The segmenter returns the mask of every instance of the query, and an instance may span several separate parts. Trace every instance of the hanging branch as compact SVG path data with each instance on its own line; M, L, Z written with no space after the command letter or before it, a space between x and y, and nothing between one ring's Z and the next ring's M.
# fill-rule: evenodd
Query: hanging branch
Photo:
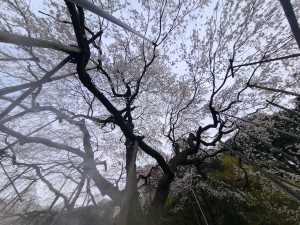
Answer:
M37 88L41 85L38 83L36 83L33 85L26 91L20 96L11 104L5 109L1 112L0 116L0 120L4 117L17 106L29 95ZM60 69L72 59L73 57L74 56L70 55L63 60L55 67L50 71L46 73L44 77L41 80L41 82L45 82ZM0 121L1 124L2 121Z
M269 59L266 59L259 61L243 64L238 65L234 66L233 67L233 68L237 68L238 66L238 68L252 65L265 63L268 62L276 61L281 60L297 57L299 57L300 55L300 53L296 54L294 54L286 56Z
M14 44L31 47L35 47L48 48L61 51L72 54L76 54L80 53L80 49L79 48L66 45L62 44L52 41L44 40L35 38L27 37L22 35L7 33L9 32L0 31L0 42Z
M261 89L270 91L274 92L278 92L290 95L299 96L300 98L300 94L293 92L283 90L279 89L266 87L260 86L256 84L248 84L249 87L253 87Z
M35 85L40 85L45 83L49 83L50 82L55 81L66 78L67 77L72 76L77 74L77 72L72 72L74 73L63 74L65 75L58 76L51 78L44 80L46 79L42 80L43 79L36 81L24 84L16 85L17 86L8 87L1 89L0 90L0 96L3 95L11 93L25 89L31 87ZM96 69L97 67L86 68L87 72L88 71Z
M287 135L300 140L300 136L295 134L294 134L284 131L281 130L273 127L266 126L262 124L259 124L255 122L247 120L248 119L243 119L235 116L224 113L223 114L229 117L231 117L241 121L253 124L257 126L263 127L269 130L272 130L282 134Z
M69 204L69 206L72 210L74 208L75 204L78 199L78 197L79 197L84 186L84 185L86 178L84 174L83 173L82 178L77 187L77 190L73 199Z
M12 180L7 172L1 162L0 163L1 167L3 170L9 181L16 193L18 198L19 198L20 202L22 202L23 201L20 195L20 194L17 189L14 183L14 181L12 181Z
M24 58L16 58L13 57L9 58L0 58L0 61L23 61L21 60L28 61L34 61L38 62L40 61L38 57Z
M300 112L295 111L284 107L272 102L267 100L268 103L272 105L287 111L287 112L291 113L296 116L300 116Z
M60 192L62 191L56 189L50 181L45 178L46 175L43 175L42 172L43 170L36 164L30 164L26 163L18 162L16 158L16 155L13 155L12 158L12 163L13 165L22 166L27 166L32 168L35 170L36 174L39 178L48 188L51 192L57 196L62 198L66 206L67 207L68 207L68 203L69 201L67 196L62 193Z
M31 85L32 86L19 97L10 105L4 110L2 112L0 115L0 120L5 116L18 105L30 94L37 88L42 84L48 82L52 75L53 75L66 64L73 58L73 55L70 55L67 57L62 61L55 67L50 71L46 73L44 77L37 82ZM101 32L97 32L92 38L88 40L88 44L92 42L101 35ZM0 123L2 122L1 120Z
M42 144L46 146L51 147L58 149L64 150L68 152L78 156L82 158L86 157L86 153L82 152L80 149L68 146L69 145L59 143L52 141L48 140L50 139L39 137L29 137L24 135L9 128L5 126L0 124L0 131L1 131L16 138L22 143L37 143Z
M17 196L13 198L5 207L1 209L1 214L2 212L1 217L4 218L7 216L7 215L13 208L18 202L18 196ZM26 194L29 189L36 181L37 180L33 180L33 181L29 183L27 187L23 189L20 193L20 197L21 197ZM7 210L6 208L10 205L11 205Z
M24 136L28 137L33 134L44 128L57 120L58 119L56 119L52 121L37 129L31 132ZM2 149L0 149L0 155L4 153L4 151L12 147L16 144L20 142L20 140L18 140L8 145Z
M1 193L6 189L13 183L10 182L13 182L20 178L21 176L27 172L29 172L27 171L31 168L29 167L27 167L24 171L16 176L12 179L11 180L11 181L7 183L0 189L0 193Z

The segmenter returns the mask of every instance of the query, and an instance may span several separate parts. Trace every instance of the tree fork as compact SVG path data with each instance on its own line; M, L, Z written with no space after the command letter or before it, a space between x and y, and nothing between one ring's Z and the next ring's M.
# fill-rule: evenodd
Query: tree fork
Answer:
M94 94L97 98L114 117L116 119L116 123L120 128L126 137L132 140L137 140L140 148L145 152L150 155L157 160L158 164L162 167L163 171L168 175L170 182L174 179L174 173L169 167L165 160L160 154L145 143L142 139L138 137L129 129L124 120L119 110L117 110L115 106L107 99L103 93L99 91L93 83L91 78L87 72L85 68L87 61L90 57L90 53L89 46L87 41L84 37L84 30L81 26L80 18L73 3L71 3L66 0L66 4L68 7L71 17L78 44L82 51L78 56L77 61L77 71L79 78L82 83L90 92Z

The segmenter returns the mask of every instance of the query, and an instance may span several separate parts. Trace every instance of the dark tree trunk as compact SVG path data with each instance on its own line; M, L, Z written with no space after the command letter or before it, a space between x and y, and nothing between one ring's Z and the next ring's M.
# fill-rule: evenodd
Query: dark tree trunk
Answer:
M169 176L165 175L163 175L158 184L158 186L155 193L155 196L150 208L149 213L147 216L147 224L152 225L159 225L162 215L165 204L167 199L169 195L170 187Z

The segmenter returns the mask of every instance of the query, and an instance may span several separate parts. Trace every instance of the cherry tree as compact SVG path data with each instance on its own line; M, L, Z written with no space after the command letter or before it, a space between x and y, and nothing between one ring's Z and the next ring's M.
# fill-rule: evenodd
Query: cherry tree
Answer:
M238 132L240 120L258 112L273 112L272 103L288 108L289 94L299 94L299 49L278 1L266 2L253 0L237 1L136 1L132 3L125 1L90 1L94 4L132 27L145 37L146 41L135 34L117 26L69 1L46 1L38 8L29 1L3 0L0 17L0 42L1 104L0 122L1 140L1 181L5 186L1 189L2 219L12 217L16 212L33 210L33 203L43 201L42 207L49 211L60 205L60 210L71 210L79 206L98 205L103 196L109 197L114 205L121 208L117 224L159 224L163 208L181 166L200 168L203 162L227 150L226 141ZM140 171L146 164L161 168L161 173L147 210L142 209L139 199L139 185L145 185L154 170ZM300 6L295 0L292 7L299 16ZM242 155L244 160L248 163L246 156ZM32 199L33 191L37 195ZM295 193L295 199L300 201Z

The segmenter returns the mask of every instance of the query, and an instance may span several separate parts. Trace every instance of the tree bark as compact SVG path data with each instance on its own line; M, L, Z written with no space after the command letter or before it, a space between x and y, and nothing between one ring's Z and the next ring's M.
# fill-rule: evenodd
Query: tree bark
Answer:
M145 224L142 211L141 206L138 199L137 185L136 166L135 161L136 163L136 158L138 149L138 145L137 141L129 142L130 146L126 146L127 155L126 156L128 163L126 166L127 174L125 191L123 197L122 201L120 214L118 218L117 225L134 225L138 224L141 225Z
M160 180L158 184L158 186L156 190L154 199L152 203L151 202L151 207L147 216L147 220L149 225L159 225L160 223L164 207L167 199L169 195L170 187L169 177L168 176L164 174L162 178Z
M94 160L92 159L86 159L85 164L86 165L85 170L86 174L92 178L96 186L101 192L101 193L103 196L107 195L112 199L115 204L116 205L120 205L120 204L122 197L122 192L119 191L117 187L116 187L111 183L104 178L99 172L96 166L96 164Z

